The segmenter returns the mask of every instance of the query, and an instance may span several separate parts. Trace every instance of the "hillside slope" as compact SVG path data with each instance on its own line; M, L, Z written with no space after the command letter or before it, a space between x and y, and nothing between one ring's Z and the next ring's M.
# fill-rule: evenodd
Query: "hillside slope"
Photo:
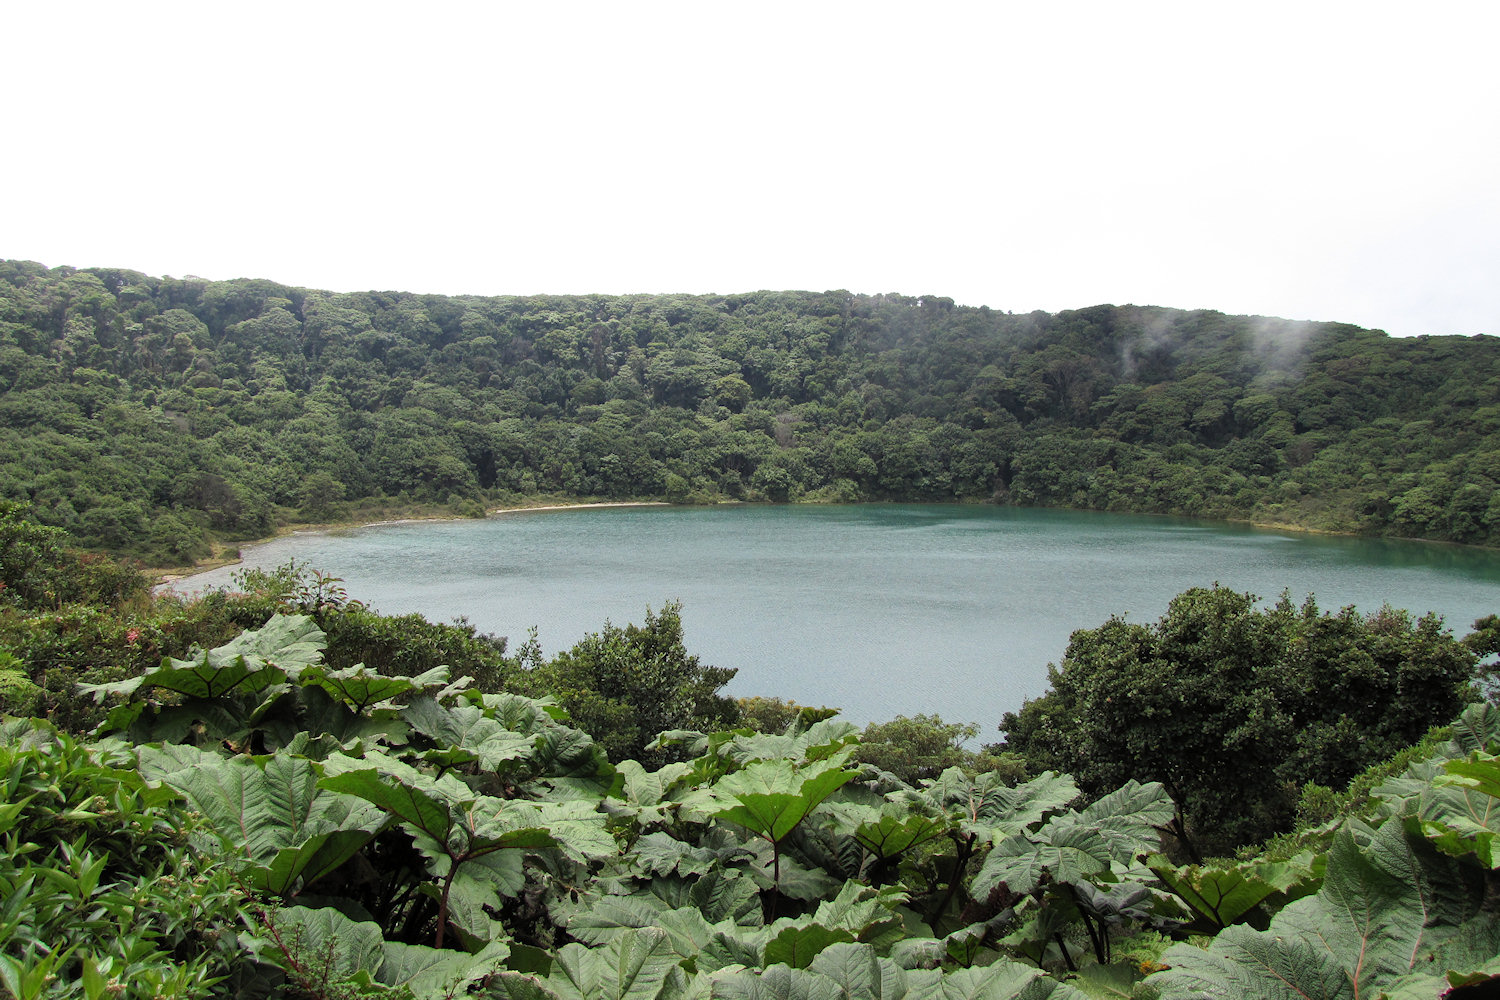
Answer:
M607 498L976 501L1182 514L1496 545L1500 531L1500 337L1398 339L1354 327L1129 305L1017 316L928 296L763 291L740 295L455 297L387 292L336 294L256 280L210 281L0 260L0 495L25 501L84 545L171 563L203 556L209 537L258 538L290 518L329 519L362 498L443 505L456 513L479 513L485 504L549 494Z

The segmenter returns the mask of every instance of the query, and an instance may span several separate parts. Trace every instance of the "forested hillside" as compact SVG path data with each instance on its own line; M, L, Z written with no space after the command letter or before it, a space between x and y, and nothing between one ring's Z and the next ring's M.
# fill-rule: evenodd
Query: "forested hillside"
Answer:
M545 495L676 500L962 500L1184 514L1488 544L1500 544L1500 338L1396 338L1352 327L1124 305L1018 316L931 297L771 291L736 295L453 297L387 292L335 294L257 280L209 281L0 261L0 496L23 501L84 545L169 563L203 557L211 538L258 538L288 519L331 520L368 497L477 515L489 504Z

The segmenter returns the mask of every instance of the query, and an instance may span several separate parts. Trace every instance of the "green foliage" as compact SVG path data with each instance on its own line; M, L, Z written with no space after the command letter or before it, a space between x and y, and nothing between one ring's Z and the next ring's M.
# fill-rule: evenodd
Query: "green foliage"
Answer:
M1349 609L1322 615L1311 598L1296 608L1285 595L1272 608L1257 610L1254 596L1216 587L1179 594L1156 626L1135 626L1117 618L1096 629L1074 632L1062 667L1051 670L1051 692L1003 718L1007 747L1023 754L1031 766L1069 770L1094 794L1132 778L1162 781L1184 812L1195 837L1218 851L1263 838L1289 827L1295 805L1294 790L1313 780L1341 787L1372 759L1386 758L1458 712L1468 694L1475 656L1431 615L1418 620L1387 608L1366 618Z
M1189 907L1196 918L1191 927L1205 933L1213 933L1236 922L1249 922L1264 929L1264 917L1289 902L1315 891L1321 882L1321 867L1310 852L1289 860L1224 866L1174 866L1164 855L1152 855L1146 862L1165 888Z
M103 984L112 984L108 995L130 997L203 996L236 965L240 894L223 870L187 846L199 821L167 791L148 786L121 750L86 746L45 726L7 722L0 745L0 773L5 781L0 817L0 983L15 997L57 996L56 983L82 984L88 996L104 996Z
M292 565L245 581L253 592L134 609L80 604L0 612L8 652L0 665L13 704L39 704L101 728L88 744L37 722L0 722L0 990L19 996L232 996L686 1000L693 997L953 998L1436 995L1450 985L1489 986L1498 978L1500 711L1478 705L1374 769L1364 757L1421 731L1412 716L1437 711L1489 640L1458 644L1435 623L1388 610L1367 619L1281 603L1266 611L1222 589L1184 594L1154 630L1117 623L1077 635L1060 677L1086 662L1098 675L1028 707L1041 735L1072 734L1079 705L1124 679L1169 741L1157 749L1181 778L1174 740L1196 749L1223 785L1198 803L1200 816L1257 787L1257 740L1282 739L1277 756L1327 784L1303 797L1327 828L1303 831L1298 851L1181 867L1160 852L1183 827L1163 784L1129 779L1112 788L1049 771L1021 782L1019 760L963 750L968 728L921 716L866 729L781 704L759 707L783 724L726 731L741 715L716 691L728 677L686 654L675 605L638 627L610 627L547 664L531 642L510 662L501 643L466 628L379 617L346 597L339 581ZM1241 770L1213 770L1212 733L1240 751ZM596 738L640 743L647 758L611 761ZM1110 717L1126 746L1148 745L1127 714ZM657 371L661 393L694 393L692 379ZM106 705L57 698L77 678ZM1038 739L1025 763L1037 767L1060 745ZM1339 766L1366 767L1337 799ZM1330 723L1307 707L1317 700L1351 721ZM572 686L574 714L546 685ZM540 698L499 690L515 680Z
M67 535L62 530L41 524L24 505L0 498L0 608L13 608L23 611L53 610L70 603L100 604L117 607L145 594L146 582L140 572L109 559L79 553L66 547Z
M999 771L1011 784L1025 778L1025 764L1017 755L968 750L965 745L978 735L978 726L971 724L944 723L940 717L919 714L913 717L899 716L887 722L870 724L863 732L856 756L858 760L886 771L911 785L937 777L949 767L960 767L972 772Z
M802 706L793 701L775 697L754 696L737 699L741 725L759 732L770 733L800 732L820 721L832 718L838 714L837 708Z
M0 275L0 495L24 501L80 544L166 564L199 558L214 539L258 538L292 517L324 520L378 507L472 514L487 505L544 495L608 498L973 501L1162 512L1496 545L1500 541L1498 339L1445 337L1395 338L1347 326L1132 306L1015 315L923 297L773 291L734 295L452 297L374 292L339 294L256 281L211 282L4 261Z
M666 761L665 751L647 748L663 730L710 729L735 724L739 717L737 703L717 692L734 676L735 670L702 665L684 646L679 604L668 602L655 614L648 607L644 624L620 627L609 624L545 663L534 662L530 670L512 679L514 689L536 695L547 693L556 697L574 723L596 738L614 760L636 759L653 766Z
M342 580L293 560L271 570L240 570L233 577L240 588L276 610L312 615L328 638L327 660L332 666L344 668L363 663L368 669L385 675L418 676L444 665L456 676L470 676L481 690L495 693L503 688L514 664L505 658L506 639L480 634L464 620L449 624L431 622L420 615L387 616L374 613L358 601L349 599Z
M86 745L29 722L0 725L0 774L10 774L0 820L0 983L20 997L51 988L97 996L116 978L128 995L451 996L473 994L576 1000L797 995L838 997L1261 996L1328 983L1350 995L1433 995L1447 982L1477 983L1499 973L1500 925L1485 902L1495 892L1500 715L1477 706L1452 725L1450 743L1371 790L1371 826L1351 822L1323 856L1179 868L1158 853L1176 810L1161 784L1130 782L1081 806L1074 780L1051 772L1013 786L1000 774L953 767L913 785L873 766L849 767L861 744L855 727L831 719L779 734L736 731L663 733L659 747L690 758L651 770L635 760L612 766L590 737L561 723L559 705L450 682L446 668L411 677L324 662L327 638L310 615L278 616L222 645L92 689L115 700L108 726L157 740L133 752L117 740ZM1208 948L1165 942L1210 933Z
M1162 960L1170 969L1150 979L1150 995L1165 1000L1182 997L1432 996L1449 987L1447 973L1456 967L1469 972L1477 950L1492 966L1500 939L1500 922L1483 907L1487 884L1478 871L1440 853L1397 823L1388 823L1372 833L1352 829L1339 835L1329 855L1323 886L1318 894L1287 905L1263 932L1238 924L1219 933L1207 950L1181 945L1168 950Z

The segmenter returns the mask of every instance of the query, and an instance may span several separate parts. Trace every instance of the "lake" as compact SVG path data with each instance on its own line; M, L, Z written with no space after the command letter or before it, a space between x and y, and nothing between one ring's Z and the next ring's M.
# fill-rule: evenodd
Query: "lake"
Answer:
M390 524L337 532L300 534L244 549L245 565L270 569L292 558L344 579L350 595L389 615L417 612L440 622L464 615L483 632L508 636L513 651L534 625L549 655L610 621L623 626L669 600L681 601L687 648L705 663L738 669L730 694L779 696L805 704L839 706L857 724L921 712L981 725L981 741L993 741L1001 714L1046 691L1046 666L1061 659L1073 629L1097 627L1115 613L1145 625L1162 616L1171 597L1190 587L1219 583L1272 601L1285 589L1299 605L1310 592L1326 612L1351 604L1369 614L1385 603L1417 613L1437 610L1460 636L1482 615L1500 612L1500 553L1427 543L1321 536L1145 516L958 505L740 506L715 507L619 507L502 513L486 520ZM182 592L231 585L232 566L177 583Z

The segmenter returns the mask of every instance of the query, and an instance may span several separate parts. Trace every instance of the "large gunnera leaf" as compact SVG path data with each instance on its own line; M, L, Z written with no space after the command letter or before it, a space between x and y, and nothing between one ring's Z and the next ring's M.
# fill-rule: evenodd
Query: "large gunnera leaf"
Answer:
M540 1000L547 997L563 1000L655 1000L659 997L676 995L685 977L667 934L658 927L627 931L602 948L590 949L576 943L567 945L558 951L550 973L544 977L505 973L490 987L495 995L520 1000Z
M971 885L971 894L981 900L1002 883L1013 893L1029 893L1045 880L1072 883L1085 881L1114 869L1125 870L1134 866L1136 856L1156 851L1160 846L1160 828L1170 821L1173 811L1171 800L1160 783L1141 784L1131 779L1124 787L1103 797L1080 812L1054 815L1039 830L1018 833L997 842Z
M878 957L869 944L833 944L818 954L806 970L776 964L759 973L748 971L722 973L713 980L713 1000L1085 1000L1085 995L1072 986L1050 978L1039 969L1001 960L987 967L963 969L945 975L936 970L904 970L889 959Z
M1291 900L1312 894L1321 885L1322 869L1308 852L1285 861L1237 864L1230 866L1175 866L1162 854L1153 855L1145 862L1166 888L1186 904L1196 917L1194 928L1212 932L1241 921L1252 922L1258 917L1263 921Z
M1049 771L1021 785L1008 787L997 774L987 773L972 777L956 767L947 770L921 790L907 793L902 797L936 806L966 830L988 840L1018 834L1059 810L1078 797L1079 790L1072 777Z
M157 687L176 692L191 698L214 699L230 694L250 694L299 675L304 667L321 662L327 636L306 616L277 614L259 629L245 631L227 643L203 653L195 659L167 659L157 668L129 681L102 685L80 685L80 691L102 700L103 696L114 693L129 696L142 687Z
M226 758L182 744L159 748L147 747L140 749L140 771L147 780L162 781L187 797L233 853L245 858L240 870L253 889L284 895L334 870L368 842L387 822L384 812L362 799L318 788L319 775L309 760L288 755Z
M1446 988L1446 973L1453 970L1449 962L1471 963L1475 941L1493 935L1496 916L1480 910L1485 898L1483 873L1474 866L1441 854L1420 837L1407 834L1400 823L1387 822L1361 847L1353 831L1341 831L1331 849L1322 891L1287 905L1263 932L1239 924L1220 932L1207 950L1180 944L1168 950L1161 960L1171 968L1146 980L1148 995L1167 1000L1318 998L1325 1000L1373 1000L1385 993L1436 996Z
M444 706L429 697L415 701L403 711L403 717L414 730L432 739L441 750L443 765L452 766L474 763L483 771L495 771L507 762L529 757L534 749L534 739L531 735L512 732L482 709L465 705L453 707Z
M779 759L756 761L720 780L711 790L712 804L704 809L711 815L731 821L774 843L781 841L822 801L857 775L856 771L844 769L837 758L799 767L789 760Z
M1500 868L1500 852L1497 848L1497 839L1500 835L1500 759L1477 751L1465 760L1448 761L1444 766L1445 773L1435 778L1434 784L1443 792L1421 812L1422 831L1445 852L1457 855L1473 852L1488 868Z

